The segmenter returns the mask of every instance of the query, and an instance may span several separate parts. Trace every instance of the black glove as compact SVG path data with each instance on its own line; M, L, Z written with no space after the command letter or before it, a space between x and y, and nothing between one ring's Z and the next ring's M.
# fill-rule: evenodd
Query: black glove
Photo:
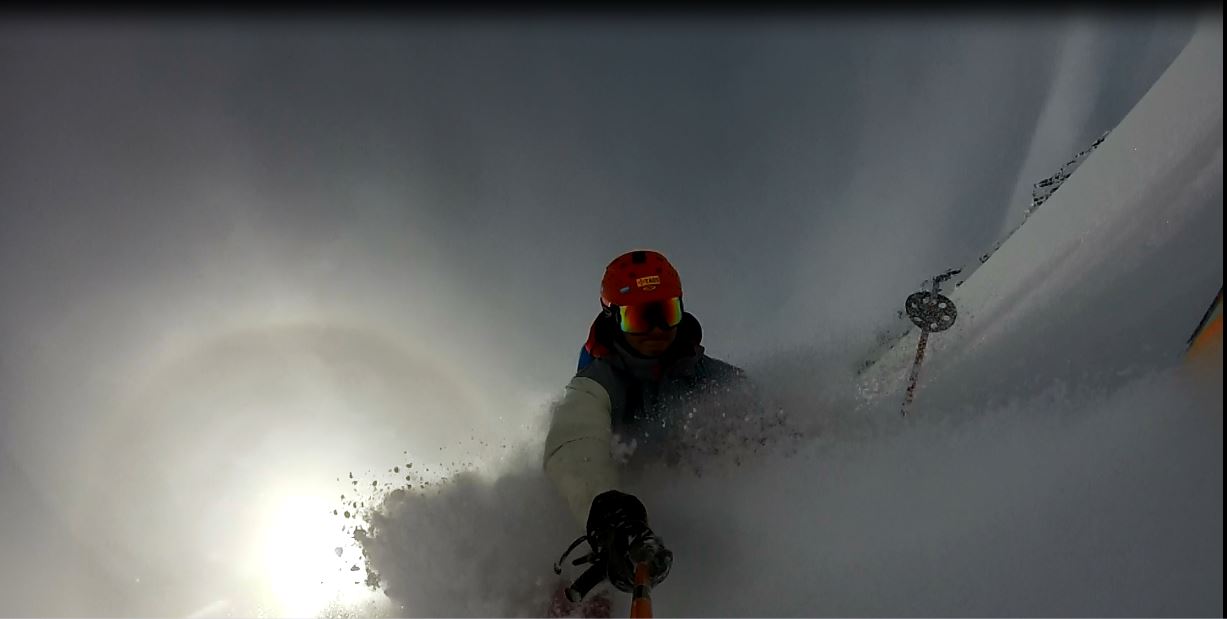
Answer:
M655 535L648 526L646 510L641 502L633 495L611 490L595 497L589 511L586 527L587 539L598 561L604 560L608 578L612 584L620 590L630 592L634 586L635 564L641 562L648 563L653 586L660 584L667 576L672 564L672 554Z

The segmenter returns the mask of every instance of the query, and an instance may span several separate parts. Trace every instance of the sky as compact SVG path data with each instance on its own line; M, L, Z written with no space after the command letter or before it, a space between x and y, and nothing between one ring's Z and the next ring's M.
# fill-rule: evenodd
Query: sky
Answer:
M1032 186L1122 120L1191 39L1191 13L1121 15L821 15L675 19L477 18L159 20L13 17L0 22L0 336L0 479L5 615L300 615L317 613L334 586L349 592L354 549L332 512L356 479L389 488L413 462L419 484L450 470L478 471L428 508L441 517L389 516L440 548L493 553L431 528L441 519L498 527L478 505L549 504L533 459L549 400L566 383L593 315L600 272L613 256L638 246L660 249L675 263L711 354L755 370L781 397L839 379L925 278L978 257L1023 219ZM1064 455L1105 431L1100 420L1125 401L1124 423L1087 455L1137 447L1186 454L1168 471L1196 470L1215 450L1170 448L1201 436L1197 414L1212 400L1166 369L1129 383L1052 396L1053 377L1036 371L1037 396L1003 404L970 394L974 429L919 428L923 441L850 442L837 457L809 444L804 458L843 458L835 523L854 522L878 500L851 481L874 477L894 494L932 483L987 452L1044 441ZM865 556L860 582L836 560L809 564L807 556L789 556L772 575L822 567L846 594L829 604L794 594L769 614L911 614L896 596L874 596L886 556ZM1068 504L1083 513L1134 495L1128 481L1095 486L1093 472L1066 480L1050 470L1030 492L1092 493ZM964 593L971 613L1016 608L1043 614L1127 614L1121 607L1069 595L1069 606L1010 606L1013 598ZM909 529L966 565L979 564L985 545L934 517L931 528ZM495 595L383 613L504 614L507 600ZM1178 394L1189 402L1153 444L1143 440L1150 406ZM521 539L556 546L562 509L532 511ZM968 514L992 514L996 484L970 477L962 483ZM679 522L714 491L703 481L686 486L662 522ZM797 464L768 461L729 484L760 488ZM701 613L703 585L679 569L677 607ZM1070 428L1016 421L1047 407L1070 411ZM796 513L772 524L778 535L805 536L804 518ZM1020 570L1033 575L1044 559L1011 540L1000 548L1025 555ZM1029 451L984 469L1019 478ZM931 463L915 468L921 447L952 443ZM759 615L760 592L728 612ZM796 481L774 487L782 495L811 495ZM1176 610L1201 615L1212 600L1197 600ZM489 591L513 579L477 573ZM1221 572L1221 489L1217 505Z

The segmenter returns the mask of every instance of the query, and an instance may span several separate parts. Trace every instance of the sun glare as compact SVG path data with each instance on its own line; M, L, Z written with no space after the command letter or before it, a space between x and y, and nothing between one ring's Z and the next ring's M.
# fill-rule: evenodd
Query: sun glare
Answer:
M287 617L304 617L315 616L332 604L346 605L355 604L369 598L370 593L361 582L365 580L365 571L358 544L346 534L331 513L332 506L324 497L305 494L282 495L270 505L269 516L262 534L263 562L268 590L268 614Z

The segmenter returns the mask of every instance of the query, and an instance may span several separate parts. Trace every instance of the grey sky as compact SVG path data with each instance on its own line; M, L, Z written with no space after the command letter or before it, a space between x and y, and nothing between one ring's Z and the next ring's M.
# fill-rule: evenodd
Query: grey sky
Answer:
M240 502L259 493L250 479L295 466L324 477L386 462L385 454L469 438L517 437L540 416L539 401L566 381L595 309L599 273L609 258L631 247L657 247L676 262L712 353L738 363L796 344L864 341L892 318L900 298L933 273L975 258L1021 218L1030 187L1121 119L1180 51L1192 31L1189 15L952 18L908 16L723 20L361 22L8 20L0 23L0 485L6 510L0 542L37 555L27 532L60 540L66 548L1 572L44 583L43 575L64 569L75 593L47 606L22 598L21 614L180 613L210 601L200 575L208 541L227 536L214 518L188 543L173 530L205 495ZM169 598L155 603L129 584L132 566L161 567L182 561L182 573L161 576ZM336 409L303 417L311 401L343 399ZM143 501L149 522L132 518L132 504ZM287 400L282 410L243 405ZM235 446L223 468L210 461Z

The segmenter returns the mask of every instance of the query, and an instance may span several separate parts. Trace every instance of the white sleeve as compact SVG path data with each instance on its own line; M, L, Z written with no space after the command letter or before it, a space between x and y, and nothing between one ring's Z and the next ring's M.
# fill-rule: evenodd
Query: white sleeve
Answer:
M546 473L568 505L582 527L586 522L589 508L596 495L615 488L618 482L618 473L610 451L612 438L611 415L611 401L608 393L597 381L576 375L567 386L562 399L554 407L549 431L545 442L544 467Z

